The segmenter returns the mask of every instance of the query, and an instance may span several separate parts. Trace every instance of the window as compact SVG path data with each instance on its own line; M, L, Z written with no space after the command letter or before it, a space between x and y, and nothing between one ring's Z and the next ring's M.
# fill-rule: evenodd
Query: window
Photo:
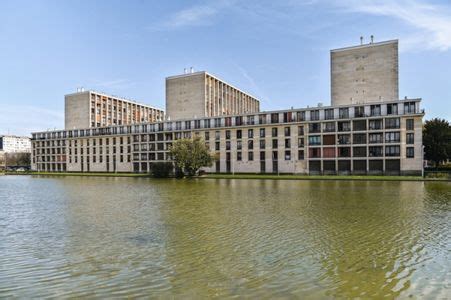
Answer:
M365 115L364 111L364 107L362 106L358 106L360 107L354 107L354 117L364 117Z
M200 120L196 120L195 119L194 124L195 129L199 129L201 127L200 123L201 125L201 121Z
M204 122L204 128L210 128L210 119L205 119Z
M230 117L226 117L225 120L225 126L228 127L232 126L232 118Z
M414 147L407 147L406 150L406 157L409 158L414 158Z
M325 119L328 120L333 119L334 117L334 110L332 109L325 109L324 111L325 115Z
M209 132L205 132L204 134L206 142L207 141L208 141L210 137Z
M226 150L230 150L231 149L231 145L230 141L226 141Z
M348 134L340 134L342 135L338 135L338 144L341 145L350 144L350 135Z
M303 136L304 134L304 126L298 126L298 134L299 136Z
M309 157L312 158L320 158L321 156L321 148L310 148L309 151Z
M349 118L349 108L340 108L339 111L339 117L340 119L344 119Z
M266 124L266 114L260 114L259 117L259 124Z
M241 161L242 159L242 152L237 152L237 161Z
M242 130L237 130L236 133L236 137L237 139L241 139L242 137Z
M351 129L350 122L348 121L344 121L346 122L338 122L338 131L341 132L346 131L350 131Z
M238 141L237 142L237 150L241 150L242 148L242 141L240 140Z
M389 118L385 119L385 128L388 129L395 129L400 128L400 119L398 118Z
M221 118L216 118L215 117L214 122L215 127L220 127L221 125Z
M265 149L265 139L264 141L263 139L259 141L260 150L261 149Z
M414 144L414 133L407 133L406 136L406 144Z
M215 150L218 151L220 150L220 142L215 142Z
M415 113L415 102L407 102L405 103L404 104L404 114Z
M304 160L304 150L298 150L298 160Z
M304 147L304 138L298 138L298 147Z
M381 133L370 133L369 136L369 143L383 143L383 134Z
M321 145L321 136L317 135L319 136L309 136L309 145Z
M247 124L249 125L253 125L255 124L254 117L255 116L248 116L247 119Z
M290 127L285 127L284 130L284 135L286 136L290 136L291 134L291 132Z
M382 146L370 146L369 149L369 156L372 157L383 157Z
M386 146L385 149L385 156L399 156L400 154L400 146Z
M296 117L298 122L300 121L304 121L305 119L305 111L299 111L301 112L296 112Z
M254 143L253 145L253 140L248 140L248 149L251 150L255 147L253 147Z
M279 123L279 114L277 113L272 113L271 116L271 123Z
M253 152L248 152L248 161L253 161L254 159L253 153L254 154Z
M286 152L285 150L285 160L291 160L291 151L287 150Z
M310 120L319 120L319 110L312 110L314 111L310 111Z
M371 105L370 108L370 115L373 116L380 116L381 114L381 106L379 105Z
M272 128L272 137L277 137L278 133L278 132L277 128Z
M364 133L362 134L353 134L353 144L365 144L366 142L366 134Z
M353 123L353 130L355 131L359 131L366 130L366 120L354 120Z
M353 157L366 157L366 149L367 151L366 147L353 147Z
M398 114L398 108L397 104L387 104L387 114L390 115L394 115Z
M334 132L335 130L335 122L328 122L324 123L324 132Z
M312 133L317 133L321 132L321 123L310 123L309 126L309 132Z
M242 116L239 116L235 117L235 124L236 126L240 126L243 125L243 120Z
M225 133L226 138L228 141L231 137L231 131L230 130L226 130Z
M285 148L291 148L291 139L285 139Z
M283 113L283 122L285 123L292 122L294 121L293 117L292 112L287 112Z
M265 128L260 128L259 133L260 133L260 137L263 138L265 137Z
M248 129L248 138L253 138L253 129Z
M382 128L382 119L377 119L375 120L369 120L369 129L372 130L381 130Z
M260 153L260 160L263 161L265 160L265 153L266 152L262 151Z
M406 119L406 130L414 130L414 119Z
M400 142L400 133L398 132L386 132L385 135L385 142L387 143L391 143Z
M272 142L272 147L273 149L277 149L278 147L278 140L277 139L273 139Z

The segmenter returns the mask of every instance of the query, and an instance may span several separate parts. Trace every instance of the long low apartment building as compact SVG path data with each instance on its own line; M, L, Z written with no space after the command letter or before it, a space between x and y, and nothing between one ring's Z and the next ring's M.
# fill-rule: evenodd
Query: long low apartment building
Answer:
M179 120L171 120L128 125L41 132L32 134L32 169L38 171L61 172L150 172L155 162L171 161L169 150L174 140L199 136L203 138L217 159L211 167L205 168L205 172L238 173L284 173L307 174L421 174L423 160L422 145L422 119L425 113L420 108L421 99L407 99L366 104L360 104L285 110Z

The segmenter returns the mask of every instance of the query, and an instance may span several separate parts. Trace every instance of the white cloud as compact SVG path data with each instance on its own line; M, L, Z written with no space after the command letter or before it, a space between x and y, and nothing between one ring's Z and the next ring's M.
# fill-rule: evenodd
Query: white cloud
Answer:
M405 50L420 49L448 51L451 47L451 7L447 6L422 2L415 0L403 0L399 1L385 0L350 0L352 1L337 2L337 5L344 8L350 12L358 12L373 15L390 17L399 20L417 30L410 35L403 38L402 46Z
M223 0L221 1L215 1L207 2L204 4L190 7L176 12L170 16L162 23L151 26L150 29L160 30L165 29L173 29L186 27L191 26L207 25L212 23L212 19L222 11L235 2L235 0Z

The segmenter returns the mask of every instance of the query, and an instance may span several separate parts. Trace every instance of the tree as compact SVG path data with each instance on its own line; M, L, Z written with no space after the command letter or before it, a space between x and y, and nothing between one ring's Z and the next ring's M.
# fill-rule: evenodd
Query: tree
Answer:
M152 164L151 171L152 175L157 178L167 178L171 172L173 168L173 164L170 162L157 162Z
M211 166L213 162L213 158L210 152L203 139L196 137L192 139L184 139L176 140L173 144L170 149L170 154L174 162L177 171L185 173L189 176L194 176L198 171L201 167L207 167Z
M439 166L441 162L445 161L451 158L451 127L448 121L441 119L436 118L425 122L423 133L423 141L425 148L425 158L434 162L435 164L435 168Z

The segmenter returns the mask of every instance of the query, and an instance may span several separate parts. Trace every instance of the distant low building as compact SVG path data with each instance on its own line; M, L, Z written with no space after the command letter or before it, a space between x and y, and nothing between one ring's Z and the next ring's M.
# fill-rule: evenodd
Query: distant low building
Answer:
M31 151L31 139L28 137L21 136L7 135L4 135L0 136L0 151L7 153L30 153Z

